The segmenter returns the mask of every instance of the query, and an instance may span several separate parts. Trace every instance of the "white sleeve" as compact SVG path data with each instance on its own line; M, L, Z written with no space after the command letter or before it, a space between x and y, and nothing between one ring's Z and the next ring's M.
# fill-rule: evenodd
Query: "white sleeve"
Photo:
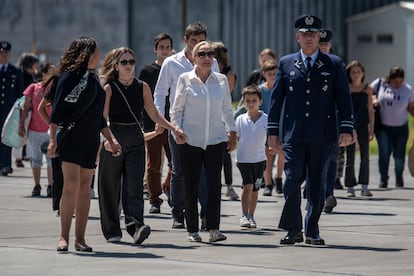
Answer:
M182 122L183 124L184 110L186 102L186 94L185 79L184 79L180 76L177 83L177 88L173 105L171 109L171 123L175 126L177 126L181 128L183 127Z
M169 72L169 63L166 59L162 65L154 91L154 103L157 110L164 116L165 110L165 105L166 97L168 96L171 83L171 75Z
M222 109L223 114L222 117L226 127L227 131L235 131L235 127L233 114L232 105L231 94L229 90L229 86L228 84L227 77L223 75L223 79L225 83L224 87L223 96L223 105Z

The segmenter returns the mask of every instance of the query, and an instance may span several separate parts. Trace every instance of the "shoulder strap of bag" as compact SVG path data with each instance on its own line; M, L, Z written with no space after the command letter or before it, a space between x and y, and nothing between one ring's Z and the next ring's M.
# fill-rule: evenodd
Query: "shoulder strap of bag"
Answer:
M378 93L381 86L382 79L380 76L378 84L376 88L375 95L378 96Z
M113 83L117 89L124 100L131 114L139 126L142 128L140 123L139 121L133 112L132 109L129 104L125 96L119 87L116 83L117 82L113 82Z
M75 118L69 126L71 127L71 128L75 126L76 122L79 121L80 118L84 115L95 99L96 97L97 92L96 90L93 96L89 102L88 103L83 110L82 109L80 113L79 111L77 118L76 116Z

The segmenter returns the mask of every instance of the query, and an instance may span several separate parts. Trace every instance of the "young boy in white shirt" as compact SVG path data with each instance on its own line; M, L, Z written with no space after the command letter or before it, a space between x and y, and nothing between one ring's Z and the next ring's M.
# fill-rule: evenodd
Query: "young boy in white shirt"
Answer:
M257 228L254 218L254 213L257 205L258 193L261 183L260 179L262 178L266 163L265 146L266 142L267 126L268 116L262 111L258 109L262 103L262 92L257 86L253 85L243 88L242 93L243 102L248 112L241 115L235 120L237 138L239 143L236 155L236 164L241 173L243 190L241 195L242 215L240 219L240 226L244 228Z

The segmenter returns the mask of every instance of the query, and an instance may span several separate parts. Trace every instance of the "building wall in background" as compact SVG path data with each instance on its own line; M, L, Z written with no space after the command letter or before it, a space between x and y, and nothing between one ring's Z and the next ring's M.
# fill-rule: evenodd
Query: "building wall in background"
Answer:
M152 38L157 34L164 31L169 32L174 40L174 48L179 51L183 46L183 30L188 23L198 20L205 22L209 32L208 39L224 41L229 50L230 62L238 77L234 94L239 95L249 73L258 66L257 57L262 48L270 47L280 56L298 50L293 24L296 17L305 13L312 13L321 17L327 27L333 31L333 44L336 53L347 61L347 17L397 1L393 0L290 0L120 0L0 0L0 40L9 40L13 45L12 55L14 62L22 51L33 51L46 54L47 58L53 62L57 62L64 48L76 37L82 35L92 35L97 39L102 49L102 55L114 47L129 46L137 53L137 73L143 65L153 62Z

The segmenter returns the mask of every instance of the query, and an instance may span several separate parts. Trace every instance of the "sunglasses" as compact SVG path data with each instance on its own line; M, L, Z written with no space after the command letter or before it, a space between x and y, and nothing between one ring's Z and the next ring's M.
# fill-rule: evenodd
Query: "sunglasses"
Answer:
M199 52L198 51L197 56L201 58L208 56L206 57L213 58L215 55L214 51L210 51L208 52Z
M135 60L133 59L129 59L131 60L120 60L119 62L120 64L125 66L125 65L129 64L130 65L135 65Z

